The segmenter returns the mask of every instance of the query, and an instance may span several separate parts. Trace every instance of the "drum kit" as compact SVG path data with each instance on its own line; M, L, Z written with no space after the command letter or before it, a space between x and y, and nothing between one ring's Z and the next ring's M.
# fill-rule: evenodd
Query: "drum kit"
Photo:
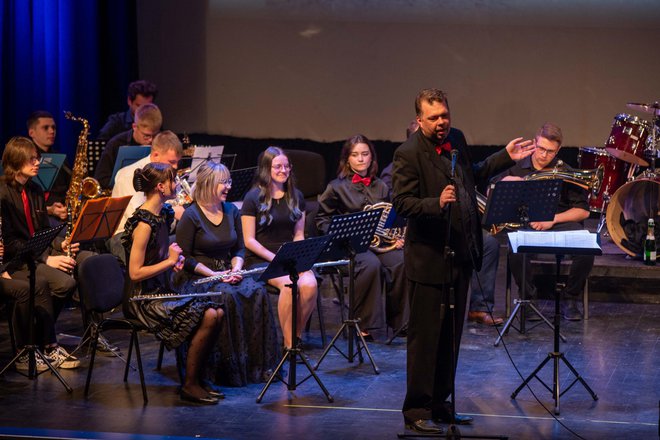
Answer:
M601 215L598 232L606 222L608 232L615 244L627 254L633 257L641 254L648 218L653 217L659 224L660 214L660 174L656 172L656 162L660 147L660 104L656 102L652 104L628 103L626 107L652 116L652 122L627 114L616 115L609 136L603 148L581 148L578 157L580 169L592 169L604 164L604 176L599 192L589 196L589 210Z

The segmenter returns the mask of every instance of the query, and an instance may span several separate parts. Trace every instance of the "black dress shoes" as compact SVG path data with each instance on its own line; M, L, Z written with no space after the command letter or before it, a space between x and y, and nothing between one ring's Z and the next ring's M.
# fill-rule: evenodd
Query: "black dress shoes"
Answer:
M181 388L180 395L181 400L198 404L205 405L215 405L219 403L219 398L208 395L204 397L198 397L194 396L182 389Z
M405 428L419 433L432 434L443 434L444 431L442 427L436 425L433 420L427 419L421 419L414 421L405 421Z
M473 420L473 418L469 416L465 415L455 414L455 424L460 425L468 425L472 424ZM452 423L452 421L449 416L437 419L432 420L437 423L443 423L448 424Z

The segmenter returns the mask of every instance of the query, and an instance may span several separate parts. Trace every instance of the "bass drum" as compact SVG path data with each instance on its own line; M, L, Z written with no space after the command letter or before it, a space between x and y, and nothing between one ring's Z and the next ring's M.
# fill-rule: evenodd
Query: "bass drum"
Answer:
M617 246L630 256L640 256L643 248L642 244L647 232L648 217L653 217L657 223L660 219L660 176L654 177L643 177L627 183L620 187L613 196L607 209L606 215L607 229L612 239Z

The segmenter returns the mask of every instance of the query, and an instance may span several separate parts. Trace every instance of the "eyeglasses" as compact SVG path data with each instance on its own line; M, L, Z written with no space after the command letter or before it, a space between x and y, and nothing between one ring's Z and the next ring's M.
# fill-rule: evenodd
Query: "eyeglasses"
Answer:
M280 164L276 165L273 165L272 168L273 170L278 171L283 171L281 170L289 171L292 169L292 165L288 164L284 165Z
M42 162L43 157L33 156L29 158L29 161L30 163L41 164Z
M544 155L546 155L553 156L557 154L559 150L551 150L538 146L536 146L535 150Z
M219 181L219 184L226 186L231 186L232 184L232 179L230 178L226 179L223 179Z
M145 133L139 125L136 126L136 131L138 131L142 136L145 140L145 141L152 140L158 134L157 130L155 133Z

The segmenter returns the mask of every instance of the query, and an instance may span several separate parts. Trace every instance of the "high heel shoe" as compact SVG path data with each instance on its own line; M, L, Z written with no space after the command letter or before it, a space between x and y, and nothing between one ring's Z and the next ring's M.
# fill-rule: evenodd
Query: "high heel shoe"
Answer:
M222 390L216 388L211 384L207 382L202 383L202 388L210 395L208 396L214 397L221 400L226 398L225 394L221 391Z
M192 395L183 389L180 389L180 396L181 400L198 404L205 405L215 405L219 403L219 398L208 395L204 397L197 397Z

